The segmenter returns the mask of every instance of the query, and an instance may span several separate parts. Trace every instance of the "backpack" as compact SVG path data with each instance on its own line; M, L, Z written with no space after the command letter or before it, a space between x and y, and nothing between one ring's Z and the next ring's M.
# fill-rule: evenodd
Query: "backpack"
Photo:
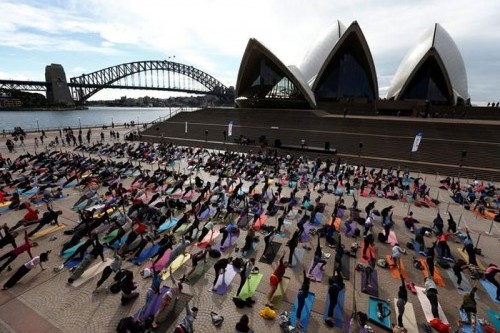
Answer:
M386 260L384 259L380 259L378 260L377 261L377 265L380 267L384 268L388 268L388 264Z
M430 321L430 323L432 328L441 333L448 333L450 329L450 325L448 324L443 323L439 318L435 318Z
M221 252L215 249L210 249L209 252L209 256L212 258L220 258L221 256Z
M212 323L217 327L221 326L224 321L224 317L212 311L211 314Z

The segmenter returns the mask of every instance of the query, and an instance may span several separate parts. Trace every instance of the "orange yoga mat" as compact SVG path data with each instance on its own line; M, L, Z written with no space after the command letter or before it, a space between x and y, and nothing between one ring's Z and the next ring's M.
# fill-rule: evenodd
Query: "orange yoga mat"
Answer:
M445 287L445 285L444 281L441 276L437 268L438 267L434 267L434 273L433 278L435 282L438 286ZM426 260L422 258L419 259L419 260L424 268L423 271L425 277L427 277L429 274L428 268L426 262Z
M400 280L400 276L403 275L404 279L408 281L409 281L408 273L406 271L404 267L403 260L400 260L401 266L401 273L396 266L394 266L394 262L389 254L386 256L386 260L389 265L389 267L392 277L398 280Z
M366 252L367 252L366 255L367 259L363 258L364 245L364 241L361 241L361 249L360 258L360 262L364 264L368 264L368 261L370 257L370 253L371 253L371 257L376 258L376 250L374 246L369 246L369 247Z
M263 225L264 225L267 219L267 215L263 214L257 219L257 220L254 225L254 229L257 231L259 231L262 226Z

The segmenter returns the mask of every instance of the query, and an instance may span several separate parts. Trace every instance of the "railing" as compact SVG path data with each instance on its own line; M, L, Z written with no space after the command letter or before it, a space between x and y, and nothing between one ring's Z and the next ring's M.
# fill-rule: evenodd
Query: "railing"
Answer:
M125 137L132 133L136 133L136 134L142 130L143 131L158 123L160 123L169 119L181 112L192 112L197 111L203 109L199 107L182 107L173 110L171 109L170 108L169 113L167 116L159 117L152 121L148 123L147 122L142 124L142 128L141 130L141 126L139 126L125 133L124 136Z

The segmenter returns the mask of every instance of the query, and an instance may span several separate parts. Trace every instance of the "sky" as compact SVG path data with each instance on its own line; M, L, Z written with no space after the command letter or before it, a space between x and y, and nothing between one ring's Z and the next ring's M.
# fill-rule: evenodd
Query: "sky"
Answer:
M287 65L298 65L306 52L320 34L339 20L347 26L355 20L359 23L372 53L377 73L381 97L385 97L393 76L403 58L427 29L438 23L451 35L462 55L468 76L469 94L474 105L500 100L500 0L376 0L257 0L249 1L227 0L53 0L0 0L0 79L44 80L45 66L52 63L62 64L68 78L133 61L168 59L195 67L213 76L228 86L235 85L241 59L249 38L257 38ZM125 95L132 97L146 96L164 97L165 93L146 91L119 91L108 89L95 94L94 99L113 99Z

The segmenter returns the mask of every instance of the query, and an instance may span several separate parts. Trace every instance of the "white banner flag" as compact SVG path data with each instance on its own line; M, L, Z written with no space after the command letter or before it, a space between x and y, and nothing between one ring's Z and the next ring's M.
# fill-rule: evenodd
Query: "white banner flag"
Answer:
M422 139L423 133L419 131L415 137L414 142L412 148L412 153L417 151L420 143Z
M188 123L186 120L185 125L185 133L189 132L188 131Z
M230 121L228 125L228 135L229 137L232 136L233 121Z

